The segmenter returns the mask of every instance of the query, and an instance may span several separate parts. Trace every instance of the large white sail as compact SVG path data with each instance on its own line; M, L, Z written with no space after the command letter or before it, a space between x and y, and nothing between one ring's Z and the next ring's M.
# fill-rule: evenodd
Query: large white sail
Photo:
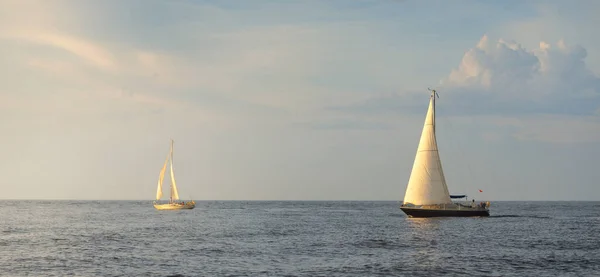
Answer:
M452 204L446 183L439 155L438 150L435 132L435 92L433 92L430 101L429 106L412 170L404 199L405 204L423 205L440 204Z
M156 196L156 200L160 200L160 199L162 196L162 186L166 170L167 164L169 160L169 156L167 156L165 162L161 171L160 171L157 190Z
M171 142L171 149L170 153L171 159L170 165L171 181L172 181L171 186L171 195L172 199L177 200L179 200L178 191L176 185L173 168L173 139Z

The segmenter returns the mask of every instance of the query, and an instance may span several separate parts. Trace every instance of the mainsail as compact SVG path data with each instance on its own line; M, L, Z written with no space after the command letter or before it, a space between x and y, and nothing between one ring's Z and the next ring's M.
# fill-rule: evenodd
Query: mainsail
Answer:
M441 204L448 204L452 203L446 183L439 155L438 150L435 132L435 91L433 91L430 100L429 106L412 170L404 199L404 204L422 205Z

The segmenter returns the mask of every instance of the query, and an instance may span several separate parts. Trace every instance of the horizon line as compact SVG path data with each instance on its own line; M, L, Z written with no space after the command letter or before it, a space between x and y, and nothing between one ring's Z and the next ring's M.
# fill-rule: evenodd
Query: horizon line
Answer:
M204 199L200 200L192 200L198 202L216 202L220 201L225 202L402 202L402 200L353 200L351 199L323 200L312 199L284 200L273 199L263 200L228 199ZM25 198L19 199L0 198L0 201L120 201L124 202L137 201L145 201L152 202L157 200L137 199L58 199L54 198L50 199L37 198L29 199ZM484 201L497 202L600 202L600 198L599 200L475 200L478 202ZM180 199L180 201L188 201L193 199Z

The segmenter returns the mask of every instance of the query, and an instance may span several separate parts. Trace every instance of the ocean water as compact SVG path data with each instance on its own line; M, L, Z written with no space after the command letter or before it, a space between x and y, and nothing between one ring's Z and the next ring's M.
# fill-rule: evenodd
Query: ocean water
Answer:
M600 276L600 202L492 202L490 218L447 218L409 219L399 210L397 202L292 202L198 201L196 209L183 211L156 211L150 201L0 201L0 276L537 276Z

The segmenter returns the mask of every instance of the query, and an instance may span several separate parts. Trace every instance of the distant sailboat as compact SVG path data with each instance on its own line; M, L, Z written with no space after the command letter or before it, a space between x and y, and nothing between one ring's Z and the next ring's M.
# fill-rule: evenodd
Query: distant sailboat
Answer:
M430 102L416 155L403 202L400 209L410 217L434 217L449 216L456 217L479 216L489 216L489 202L483 203L456 203L452 201L447 187L438 151L435 127L435 99L437 95L436 90L431 90ZM461 198L461 196L453 196L452 198Z
M173 166L173 146L174 142L171 139L171 145L169 154L168 154L162 169L160 172L159 177L157 191L156 195L156 199L153 203L155 208L159 210L169 210L192 209L195 207L195 203L193 200L188 202L178 202L175 200L179 200L179 197L174 175ZM171 195L168 203L162 204L158 203L162 196L162 189L163 181L167 166L166 164L170 162L171 189L170 190Z

